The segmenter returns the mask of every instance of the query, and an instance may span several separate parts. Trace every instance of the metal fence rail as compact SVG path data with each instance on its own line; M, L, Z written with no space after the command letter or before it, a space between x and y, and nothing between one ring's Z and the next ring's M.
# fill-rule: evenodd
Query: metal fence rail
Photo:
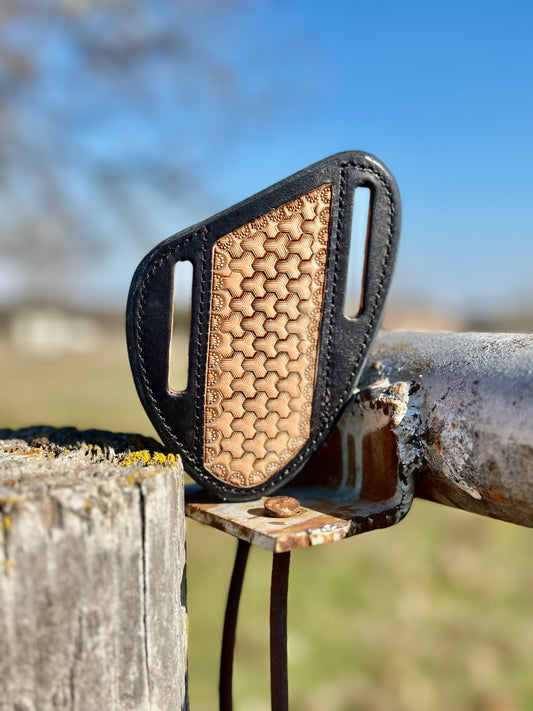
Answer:
M533 335L515 334L445 333L380 333L365 376L367 389L358 398L377 405L387 397L391 384L407 383L409 387L395 387L404 397L397 397L396 418L401 421L393 428L400 465L414 478L415 495L470 511L527 526L533 526Z

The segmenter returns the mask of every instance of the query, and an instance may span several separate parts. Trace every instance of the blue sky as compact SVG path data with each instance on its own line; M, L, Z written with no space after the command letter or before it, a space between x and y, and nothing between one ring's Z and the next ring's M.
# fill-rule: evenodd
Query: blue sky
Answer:
M394 173L402 196L403 220L402 239L391 299L409 300L486 316L499 310L533 306L533 236L531 227L533 94L532 3L458 2L274 2L228 3L227 12L205 13L194 25L194 51L186 62L174 67L156 63L151 68L151 97L142 108L115 105L112 90L99 95L99 119L75 139L96 154L163 156L169 167L184 162L191 167L192 190L186 195L178 187L171 199L146 186L135 187L136 200L144 212L143 240L130 240L126 225L93 209L94 195L84 188L83 168L68 167L73 199L89 202L88 218L95 242L103 246L98 263L88 267L82 281L86 301L122 304L135 265L154 243L332 153L348 149L365 150L378 156ZM27 111L36 134L62 102L79 103L81 113L92 99L89 86L76 78L75 51L56 32L39 96L27 97ZM215 90L206 91L200 67L203 54L227 69ZM189 76L192 100L183 100L183 76ZM166 1L153 0L154 18ZM174 80L178 73L182 77L179 90Z
M402 195L403 211L402 239L393 298L424 300L447 307L482 312L523 301L532 306L533 235L530 221L533 159L533 78L532 5L515 3L310 3L286 3L277 18L266 4L253 22L281 22L285 48L273 62L273 72L289 75L293 92L286 102L279 96L280 118L256 133L252 122L243 121L237 159L217 168L233 201L325 155L349 148L366 150L379 156L395 174ZM236 56L249 67L249 81L266 72L272 56L259 42L255 57L239 55L237 42ZM296 35L294 48L290 43L300 18L307 45L303 51ZM309 98L316 86L316 101Z

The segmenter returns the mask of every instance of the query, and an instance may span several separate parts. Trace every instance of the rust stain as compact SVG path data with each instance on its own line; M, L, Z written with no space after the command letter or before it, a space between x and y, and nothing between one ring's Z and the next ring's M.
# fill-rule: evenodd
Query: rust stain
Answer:
M486 491L480 491L483 499L488 499L496 502L503 505L510 506L512 502L499 491L494 489L491 489Z
M362 441L363 475L361 490L361 497L371 501L382 501L393 497L397 488L398 457L396 437L387 426L365 436Z
M343 460L342 441L342 437L338 427L335 427L324 443L309 461L301 472L294 478L294 485L300 488L304 488L316 486L332 489L338 488L342 483Z
M287 518L297 515L300 511L300 504L296 498L285 496L275 496L267 498L264 502L264 509L267 515L276 518Z
M350 433L347 434L347 472L348 472L346 484L348 489L355 490L357 475L356 464L356 448L354 436Z

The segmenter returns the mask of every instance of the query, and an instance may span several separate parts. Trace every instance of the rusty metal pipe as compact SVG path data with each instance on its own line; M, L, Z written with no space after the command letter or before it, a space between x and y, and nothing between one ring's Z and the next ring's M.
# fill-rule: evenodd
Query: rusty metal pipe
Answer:
M399 466L403 473L414 478L416 496L526 526L533 527L533 335L517 334L382 332L378 337L360 386L347 417L359 411L364 423L376 417L377 410L386 411L390 429L395 439L395 451L380 466ZM363 479L373 478L380 455L371 451L369 456L360 458ZM359 432L361 420L345 419L344 425Z

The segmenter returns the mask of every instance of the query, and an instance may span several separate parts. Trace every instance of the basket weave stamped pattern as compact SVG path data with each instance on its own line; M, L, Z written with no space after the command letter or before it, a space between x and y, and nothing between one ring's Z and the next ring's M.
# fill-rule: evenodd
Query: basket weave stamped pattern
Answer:
M332 185L326 184L300 197L222 237L214 244L205 399L204 432L204 466L219 480L243 487L255 486L270 478L296 454L306 442L310 433L312 405L318 355L318 341L323 309L326 264L331 213Z

